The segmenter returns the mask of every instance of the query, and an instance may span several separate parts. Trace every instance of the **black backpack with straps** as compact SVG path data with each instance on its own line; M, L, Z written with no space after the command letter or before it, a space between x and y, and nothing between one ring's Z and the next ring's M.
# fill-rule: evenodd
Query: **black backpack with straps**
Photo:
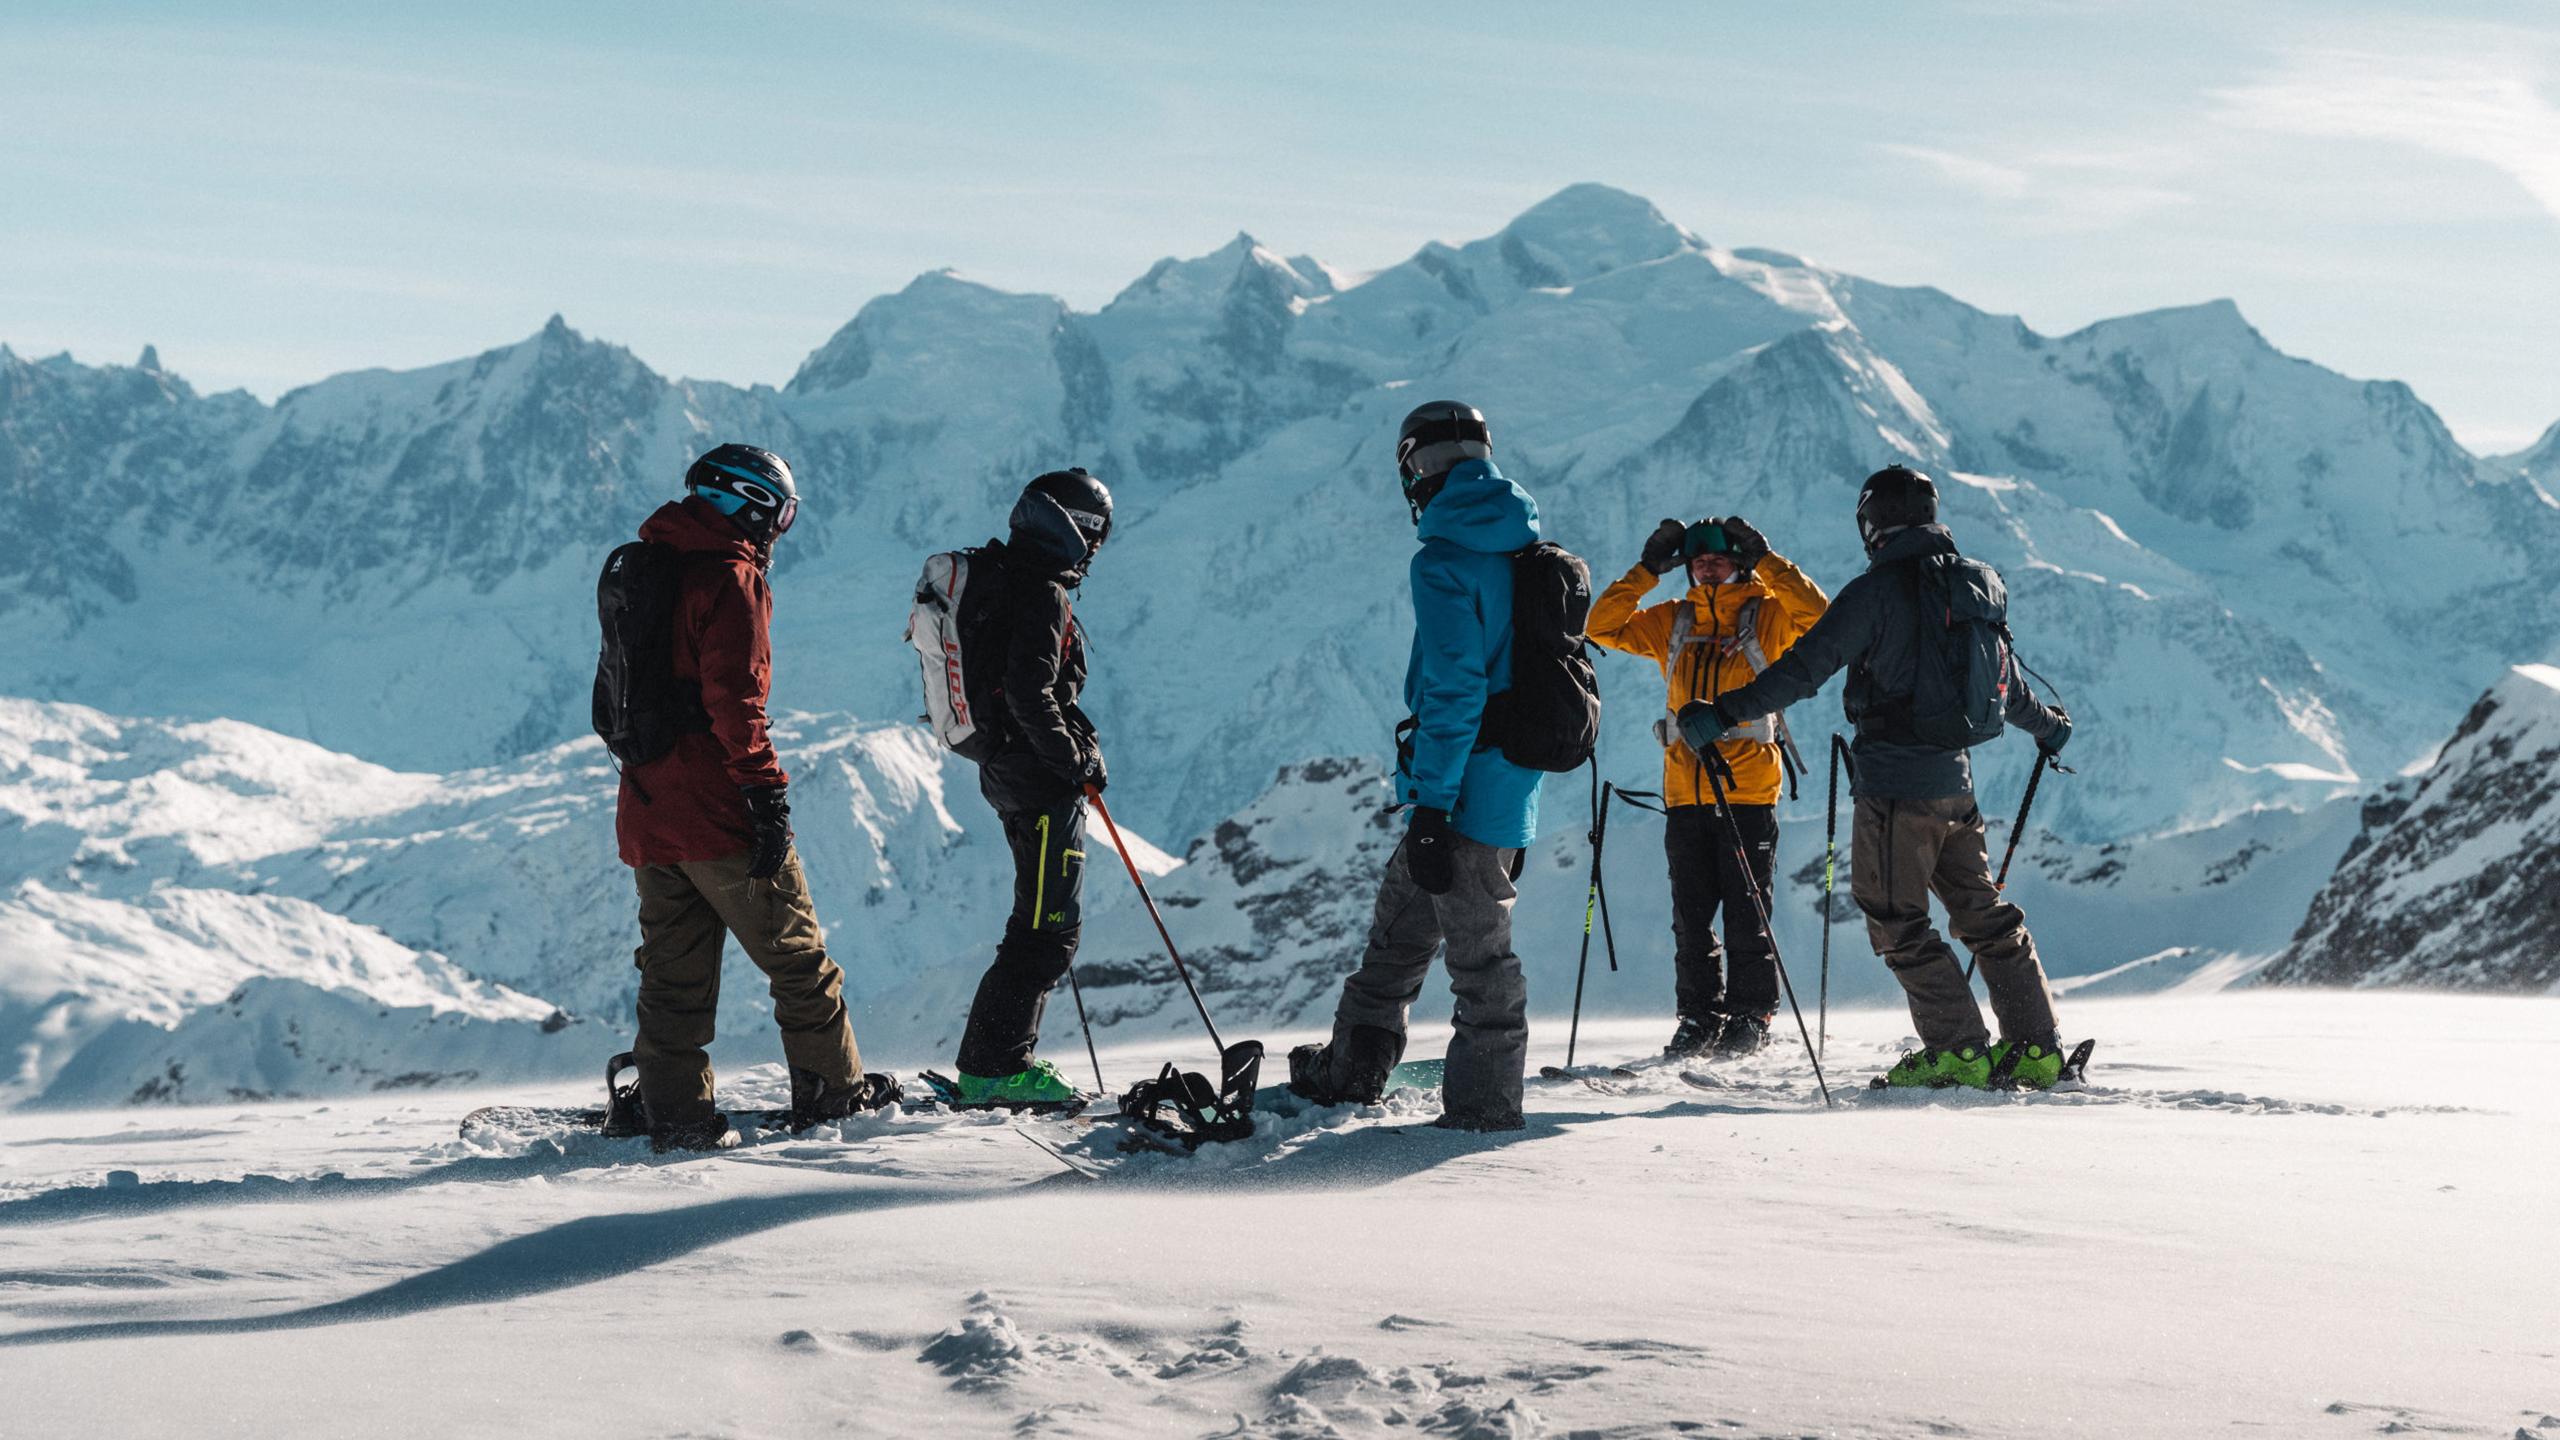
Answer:
M1510 688L1489 697L1479 728L1478 748L1498 748L1506 759L1525 768L1554 773L1570 772L1591 761L1598 741L1600 705L1596 673L1586 649L1587 618L1594 598L1588 564L1556 543L1540 542L1513 553L1512 655Z
M696 682L678 682L673 667L675 617L685 562L683 553L664 543L637 540L616 548L606 559L596 590L602 638L593 691L593 728L623 769L648 764L666 754L681 734L706 732L711 728Z

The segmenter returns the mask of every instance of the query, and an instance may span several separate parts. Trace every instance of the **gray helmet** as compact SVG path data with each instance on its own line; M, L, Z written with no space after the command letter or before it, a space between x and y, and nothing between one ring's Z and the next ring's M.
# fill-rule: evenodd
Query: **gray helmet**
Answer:
M1867 478L1860 493L1856 514L1862 543L1871 554L1893 533L1910 526L1936 523L1939 496L1933 481L1926 474L1899 464L1877 471Z
M1431 401L1413 409L1401 424L1397 449L1397 467L1404 494L1417 521L1423 507L1436 495L1449 471L1469 459L1490 460L1492 453L1489 425L1481 411L1465 402Z

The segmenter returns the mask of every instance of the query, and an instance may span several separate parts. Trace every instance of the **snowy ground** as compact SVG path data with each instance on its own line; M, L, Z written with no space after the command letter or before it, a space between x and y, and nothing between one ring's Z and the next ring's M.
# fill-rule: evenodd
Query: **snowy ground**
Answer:
M1747 1062L1704 1091L1657 1071L1616 1096L1574 1084L1532 1086L1526 1135L1464 1138L1417 1127L1424 1101L1282 1121L1232 1151L1191 1161L1115 1155L1103 1129L1033 1127L1118 1168L1084 1182L1003 1123L898 1117L708 1157L656 1160L637 1142L462 1144L452 1126L474 1098L440 1092L318 1104L0 1115L0 1433L11 1435L1418 1435L2560 1435L2560 1002L2385 994L2251 993L2066 1002L2066 1025L2104 1038L2085 1094L1872 1099L1858 1088L1905 1033L1898 1014L1835 1014L1829 1056L1842 1108L1822 1114L1800 1049ZM1660 1036L1616 1023L1584 1037L1584 1059L1632 1054ZM1105 1053L1116 1084L1165 1054ZM1535 1059L1559 1059L1564 1026L1549 1023Z

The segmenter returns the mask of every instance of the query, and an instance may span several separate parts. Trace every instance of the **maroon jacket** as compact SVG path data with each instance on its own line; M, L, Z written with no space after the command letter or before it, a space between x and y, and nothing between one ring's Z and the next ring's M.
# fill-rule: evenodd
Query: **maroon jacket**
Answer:
M617 814L617 836L622 860L633 867L718 859L742 854L752 847L749 815L740 786L780 786L788 782L768 735L771 594L758 549L704 501L687 499L666 503L640 527L640 539L670 544L687 556L675 620L673 671L679 681L698 682L711 730L680 735L670 753L624 774Z

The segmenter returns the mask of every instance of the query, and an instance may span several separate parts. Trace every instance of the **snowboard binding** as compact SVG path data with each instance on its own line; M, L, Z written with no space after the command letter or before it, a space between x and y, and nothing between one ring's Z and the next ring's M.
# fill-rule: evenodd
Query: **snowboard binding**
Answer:
M1264 1050L1260 1041L1242 1041L1221 1052L1221 1077L1216 1086L1198 1072L1184 1072L1168 1061L1158 1076L1134 1085L1119 1098L1119 1111L1137 1133L1131 1137L1136 1144L1193 1152L1203 1143L1222 1143L1247 1138L1254 1132L1253 1107Z

